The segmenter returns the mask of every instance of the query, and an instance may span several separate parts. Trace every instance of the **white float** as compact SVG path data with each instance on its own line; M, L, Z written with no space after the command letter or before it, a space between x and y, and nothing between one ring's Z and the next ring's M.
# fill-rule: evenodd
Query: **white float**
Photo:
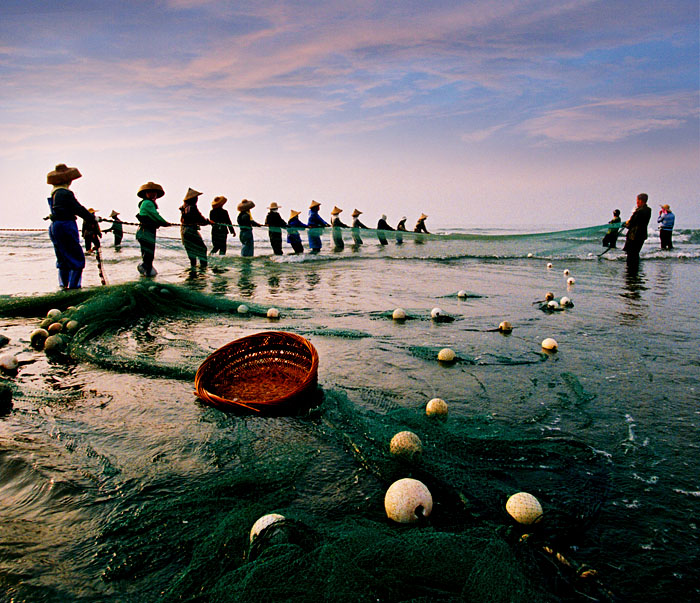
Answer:
M402 457L407 457L411 458L422 453L422 443L418 435L410 431L401 431L393 436L390 442L389 450L392 455Z
M506 503L506 510L510 516L514 518L518 523L530 525L539 521L544 513L541 505L537 498L530 494L525 492L520 492L511 496Z
M393 483L386 492L384 504L386 513L389 518L399 523L413 523L424 517L428 517L432 510L433 502L429 489L421 482L411 478L403 478Z
M502 321L499 325L498 330L503 333L508 333L512 332L513 328L510 322L508 321Z
M271 513L273 514L268 514L261 517L254 523L250 531L250 542L252 543L255 538L266 528L275 523L286 519L282 514Z
M439 307L436 307L431 310L431 317L434 319L439 317L442 316L443 312Z
M0 356L0 368L6 371L15 371L19 365L18 357L11 353L8 353Z
M427 403L426 408L426 414L429 416L439 416L443 417L448 415L448 406L446 402L442 399L438 398L433 398Z
M244 304L242 304L238 306L237 311L240 314L247 314L249 309L247 308L249 307Z
M558 345L556 341L552 338L547 338L542 341L541 346L544 350L554 351L558 349Z
M400 321L405 320L406 318L406 313L404 309L399 307L393 311L392 316L393 320Z
M278 319L280 314L278 309L273 307L272 307L268 309L267 313L267 317L271 319Z
M456 354L452 349L448 348L444 348L439 351L438 356L438 361L443 362L449 363L450 362L454 362L456 358Z

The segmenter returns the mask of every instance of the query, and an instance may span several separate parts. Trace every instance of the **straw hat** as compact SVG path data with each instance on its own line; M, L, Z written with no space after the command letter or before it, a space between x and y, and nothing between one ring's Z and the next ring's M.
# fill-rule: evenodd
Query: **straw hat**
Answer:
M343 211L342 209L337 207L338 206L334 206L333 210L329 213L332 215L336 215L339 214Z
M289 220L291 220L296 217L300 215L300 213L299 211L291 210Z
M82 175L76 167L68 167L64 164L57 164L55 169L47 174L47 184L55 185L66 184L71 182L76 179L81 177Z
M271 210L277 210L281 208L276 202L272 202L268 208L266 209Z
M112 210L110 214L110 217L113 218L117 217L119 214L119 212Z
M237 205L237 210L240 212L249 210L255 207L255 203L252 201L245 199L244 199Z
M227 202L227 198L223 196L218 196L213 199L212 204L212 208L217 208L221 207Z
M668 204L667 204L660 205L661 208L668 212L669 210L670 212L670 206Z
M141 186L138 190L137 195L138 197L145 198L146 193L151 192L156 192L156 199L165 195L164 190L161 185L157 184L153 182L149 181Z
M99 210L97 210L93 208L89 208L88 211L93 214L97 212Z
M420 220L424 220L428 218L428 216L426 214L422 213L419 219Z
M357 210L359 209L354 209L353 213L352 214L351 213L352 217L356 217L363 213L364 212Z
M402 216L400 221L404 221L408 218L406 216Z
M319 207L320 207L321 204L318 202L314 200L312 200L311 205L310 203L309 209L313 209Z
M195 190L191 188L188 188L188 190L183 200L185 202L194 199L196 200L202 193Z

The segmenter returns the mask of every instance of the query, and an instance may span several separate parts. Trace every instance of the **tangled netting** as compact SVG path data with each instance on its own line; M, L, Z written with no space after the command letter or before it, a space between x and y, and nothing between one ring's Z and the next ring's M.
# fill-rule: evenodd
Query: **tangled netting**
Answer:
M432 418L421 408L408 408L392 391L327 387L323 403L302 416L269 418L231 415L210 409L201 420L215 422L219 436L201 443L212 470L171 483L167 474L122 503L106 520L97 538L95 558L102 561L102 580L116 593L138 589L142 600L189 601L511 601L614 600L595 570L589 545L595 534L595 518L610 489L610 470L606 458L573 438L530 435L483 416ZM154 346L174 344L147 337L149 320L177 314L237 314L240 303L168 285L132 284L70 294L62 298L66 317L79 323L61 353L74 361L88 361L106 369L190 380L206 351L193 342L180 342L178 363L154 362ZM431 515L413 524L395 524L384 513L384 494L395 479L412 477L426 484L435 503ZM542 520L533 525L519 525L504 511L507 498L524 487L540 500L545 511ZM422 441L422 453L411 458L392 456L388 444L397 432L412 430ZM35 315L56 305L56 296L4 304L5 315ZM259 516L280 513L285 519L266 528L251 543L248 532ZM140 338L132 356L126 353L129 337ZM265 308L250 306L249 312L264 317Z

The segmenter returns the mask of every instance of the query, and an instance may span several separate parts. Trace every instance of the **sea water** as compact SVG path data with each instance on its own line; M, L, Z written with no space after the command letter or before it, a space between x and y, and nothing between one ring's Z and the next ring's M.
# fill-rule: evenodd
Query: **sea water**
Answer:
M700 596L699 544L700 478L698 427L700 420L700 287L700 230L675 232L675 250L662 252L653 233L645 245L638 271L629 269L619 248L602 253L602 228L531 234L510 230L439 229L438 236L405 235L403 244L380 245L373 232L363 233L364 245L335 252L327 232L321 254L272 256L264 228L256 231L256 258L240 258L237 239L229 239L228 255L212 257L206 270L192 270L175 233L163 228L156 247L156 279L138 277L139 248L129 228L120 249L105 234L101 256L107 286L137 281L147 286L173 285L217 297L281 309L280 321L234 314L140 322L119 334L121 350L195 370L208 353L239 337L265 330L287 330L306 336L320 353L319 385L325 396L314 418L235 416L201 404L194 395L192 381L103 368L86 363L54 363L28 346L28 339L41 317L2 315L0 332L11 339L1 353L17 353L22 363L17 374L2 377L15 388L14 411L0 419L0 592L13 601L144 601L183 597L173 586L186 577L201 580L201 600L226 600L211 587L222 575L235 583L234 574L222 566L194 567L206 539L223 532L235 542L247 542L250 524L225 523L232 512L250 505L250 513L282 512L322 523L351 518L383 525L383 483L372 478L348 442L320 436L332 421L331 407L340 399L376 418L398 410L421 415L428 400L437 396L449 402L449 421L473 420L536 442L565 438L589 448L611 479L594 514L588 498L580 504L592 520L566 551L574 562L592 567L611 596L627 600L675 600ZM55 258L46 232L0 232L0 279L4 301L58 291ZM274 509L275 489L268 486L260 509L232 483L271 451L281 456L286 446L308 447L308 459L286 476L294 495L280 476L280 505ZM557 504L542 475L548 470L546 458L537 472L502 477L512 489L538 493L546 511ZM572 299L573 307L554 312L542 311L541 302L549 292ZM83 287L101 287L96 256L88 254ZM437 350L452 347L460 361L448 366L436 362ZM539 346L546 337L557 339L559 351L546 355ZM394 308L403 307L411 318L401 324L390 319ZM436 306L454 321L434 322L429 313ZM447 506L436 506L433 521L445 525ZM502 319L514 324L510 336L495 331ZM576 597L551 590L551 601Z

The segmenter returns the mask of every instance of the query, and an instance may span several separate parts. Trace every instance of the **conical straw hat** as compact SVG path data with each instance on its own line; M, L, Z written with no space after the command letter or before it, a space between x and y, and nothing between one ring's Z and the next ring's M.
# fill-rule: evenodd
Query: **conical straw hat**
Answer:
M318 202L314 200L312 200L311 205L310 203L309 209L314 209L312 208L320 207L321 204Z
M141 186L138 190L137 195L138 197L145 198L145 194L149 192L156 192L156 199L165 195L164 190L161 185L150 181Z
M333 210L329 213L331 213L331 215L335 215L339 214L343 211L342 209L337 207L338 206L334 206Z
M55 169L47 174L47 184L55 185L66 184L82 176L78 169L75 167L68 167L64 164L57 164Z
M355 208L352 214L353 217L356 217L363 213L363 212Z
M300 213L299 211L291 210L289 220L290 220L300 215Z
M183 201L187 201L193 199L197 199L202 193L195 190L191 188L188 188L188 190L185 196Z

